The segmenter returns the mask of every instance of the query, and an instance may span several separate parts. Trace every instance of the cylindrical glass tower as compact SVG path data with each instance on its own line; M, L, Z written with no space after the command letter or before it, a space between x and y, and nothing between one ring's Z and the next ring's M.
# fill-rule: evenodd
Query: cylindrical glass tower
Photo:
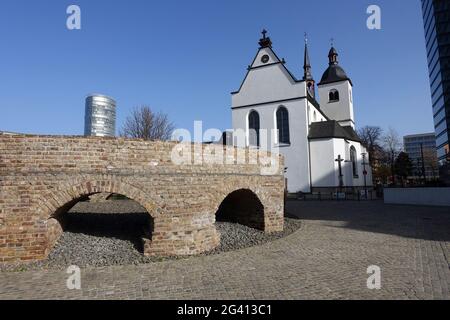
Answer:
M85 136L108 136L112 137L115 136L116 120L116 104L115 100L111 98L104 95L94 94L90 95L86 98L85 109Z

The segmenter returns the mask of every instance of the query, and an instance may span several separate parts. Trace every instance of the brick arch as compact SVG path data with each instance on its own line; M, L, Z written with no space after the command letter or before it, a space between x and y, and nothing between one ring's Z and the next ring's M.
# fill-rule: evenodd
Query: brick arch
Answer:
M126 180L111 176L106 178L83 178L73 179L61 183L41 196L37 205L37 211L41 219L48 219L54 217L56 212L61 208L72 202L77 202L82 199L96 193L109 192L123 195L137 202L146 209L149 214L154 218L162 214L164 206L155 194L151 195L140 186L136 186Z
M69 210L78 202L84 198L88 198L90 195L103 192L109 192L123 195L139 203L147 212L153 220L157 219L163 212L164 207L154 194L150 195L139 186L134 185L127 181L113 176L110 177L92 178L81 177L64 182L42 195L37 206L37 211L41 221L45 221L46 231L46 243L44 256L47 256L63 232L63 227L58 219L58 215L63 214ZM144 248L144 254L149 254L152 250L152 240L150 236L142 239ZM157 230L152 230L153 236Z
M212 192L210 196L213 196L212 202L213 204L212 208L213 210L213 214L215 214L219 208L222 202L232 193L239 190L248 190L252 192L259 200L265 208L265 200L262 191L256 186L249 184L242 183L237 186L235 185L220 188L220 192Z
M236 222L255 228L265 230L265 215L266 207L264 204L264 199L259 189L247 185L236 188L237 187L227 188L225 192L220 195L219 200L215 202L213 214L217 220L219 214L223 214L222 210L229 210L231 208L226 209L222 206L227 206L227 201L233 202L238 208L234 207L230 210L236 211L243 210L240 217L238 212L234 212L239 215L229 216L229 221ZM254 208L246 207L248 201L252 201L255 206ZM252 209L256 212L247 212ZM244 197L246 199L240 199L240 197ZM249 214L248 217L244 215ZM230 205L234 205L230 203Z
M223 147L228 160L238 160L237 155L245 155L245 161L235 161L235 165L214 164L203 166L188 164L178 165L172 161L173 143L145 141L137 139L118 139L91 137L61 136L0 136L0 146L7 168L0 168L0 187L2 195L0 202L0 263L43 259L47 250L58 235L58 221L52 217L56 210L84 196L102 191L122 194L140 203L153 217L153 232L150 244L144 247L145 255L185 255L198 254L212 249L217 245L218 239L213 214L229 193L242 188L248 188L256 194L264 206L264 227L266 232L282 231L284 206L283 200L284 180L281 166L269 175L264 174L267 166L257 161L262 155L256 150L237 149L233 147ZM204 145L191 144L203 151Z

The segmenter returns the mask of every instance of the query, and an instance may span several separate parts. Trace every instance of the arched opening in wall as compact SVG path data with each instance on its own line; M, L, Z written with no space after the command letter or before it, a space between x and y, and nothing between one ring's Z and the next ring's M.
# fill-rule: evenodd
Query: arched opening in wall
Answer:
M55 242L54 246L50 250L47 260L50 264L60 265L95 266L102 266L120 264L131 264L141 262L144 258L144 247L151 243L154 226L153 219L150 213L137 202L122 195L115 194L102 201L93 201L89 200L90 195L83 196L67 203L56 211L51 217L59 223L58 230L63 229L61 234L54 233L49 235L50 243Z
M237 223L255 229L264 230L264 207L263 205L255 193L248 189L240 189L231 193L222 201L216 214L216 220L218 224L225 223Z
M335 102L339 101L339 93L336 89L332 89L329 93L329 102Z

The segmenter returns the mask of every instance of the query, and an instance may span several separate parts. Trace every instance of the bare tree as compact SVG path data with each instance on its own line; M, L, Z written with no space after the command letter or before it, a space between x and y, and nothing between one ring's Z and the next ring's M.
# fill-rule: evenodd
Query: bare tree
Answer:
M383 144L383 146L387 155L387 159L386 159L391 168L392 182L394 185L395 183L395 160L400 151L401 147L400 139L398 133L391 126L383 136L382 138Z
M382 134L382 130L380 127L376 126L367 126L360 128L358 131L358 135L362 141L363 144L369 149L375 145L379 145L381 136Z
M369 154L370 166L374 167L375 162L379 161L378 154L381 148L380 145L380 141L382 133L382 129L377 126L366 126L358 129L358 135L362 142L362 143L366 148Z
M169 119L167 114L160 112L154 113L149 106L144 105L138 108L134 108L130 115L126 119L125 123L120 134L121 136L133 138L139 138L147 140L169 140L174 129L174 125Z

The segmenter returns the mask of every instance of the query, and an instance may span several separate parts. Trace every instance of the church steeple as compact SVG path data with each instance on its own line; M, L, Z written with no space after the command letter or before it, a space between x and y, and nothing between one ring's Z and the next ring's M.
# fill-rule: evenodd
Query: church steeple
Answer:
M332 46L329 52L329 56L328 54L329 60L329 65L337 65L338 63L338 58L337 60L338 54L335 48Z
M304 73L303 80L306 81L307 88L311 96L314 97L315 95L315 82L312 75L312 70L309 56L308 47L308 41L306 33L305 34L305 41L304 62L304 67L303 65Z

